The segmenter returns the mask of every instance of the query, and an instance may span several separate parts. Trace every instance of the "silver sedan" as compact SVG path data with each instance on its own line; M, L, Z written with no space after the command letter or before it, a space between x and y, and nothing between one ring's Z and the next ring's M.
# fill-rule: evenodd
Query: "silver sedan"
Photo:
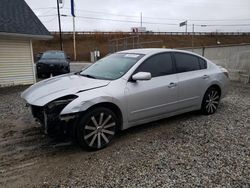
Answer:
M57 135L67 136L72 139L76 139L80 145L86 148L95 150L103 148L109 144L119 130L123 130L134 126L191 111L199 110L204 114L208 115L216 112L220 101L226 94L228 90L229 79L227 70L214 64L206 58L190 52L177 50L163 49L135 49L120 52L107 56L80 72L58 76L45 80L33 85L22 93L22 97L31 108L34 118L40 122L44 128L45 132L52 136Z

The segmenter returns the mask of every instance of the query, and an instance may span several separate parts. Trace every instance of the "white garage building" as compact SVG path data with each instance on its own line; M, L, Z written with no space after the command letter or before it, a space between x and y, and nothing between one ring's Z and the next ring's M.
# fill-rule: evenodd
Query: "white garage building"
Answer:
M0 9L0 87L15 85L26 84L33 84L36 80L34 64L33 55L32 44L32 40L43 40L52 38L49 32L36 16L24 0L1 0Z

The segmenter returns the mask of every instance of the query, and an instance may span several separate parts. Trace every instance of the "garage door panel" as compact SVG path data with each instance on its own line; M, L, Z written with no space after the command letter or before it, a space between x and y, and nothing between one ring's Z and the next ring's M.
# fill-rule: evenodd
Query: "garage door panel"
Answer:
M0 86L14 85L25 84L31 84L35 82L33 68L33 54L31 54L32 50L31 49L30 41L29 40L19 39L6 39L0 38Z

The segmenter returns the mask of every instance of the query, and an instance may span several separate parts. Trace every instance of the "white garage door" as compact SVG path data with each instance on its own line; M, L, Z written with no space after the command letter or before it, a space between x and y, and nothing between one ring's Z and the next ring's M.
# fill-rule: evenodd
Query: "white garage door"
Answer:
M26 39L8 39L0 38L0 87L3 86L17 85L24 84L31 84L35 82L35 76L33 66L33 59L32 44L30 40Z

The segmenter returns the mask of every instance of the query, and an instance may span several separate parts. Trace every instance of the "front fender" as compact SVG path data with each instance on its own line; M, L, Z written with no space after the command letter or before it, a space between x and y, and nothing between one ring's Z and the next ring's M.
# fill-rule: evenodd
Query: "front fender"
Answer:
M85 92L79 93L77 98L70 103L61 111L60 115L64 115L74 113L85 111L92 106L99 103L106 102L111 102L113 101L113 97L106 94L102 92L86 91Z

